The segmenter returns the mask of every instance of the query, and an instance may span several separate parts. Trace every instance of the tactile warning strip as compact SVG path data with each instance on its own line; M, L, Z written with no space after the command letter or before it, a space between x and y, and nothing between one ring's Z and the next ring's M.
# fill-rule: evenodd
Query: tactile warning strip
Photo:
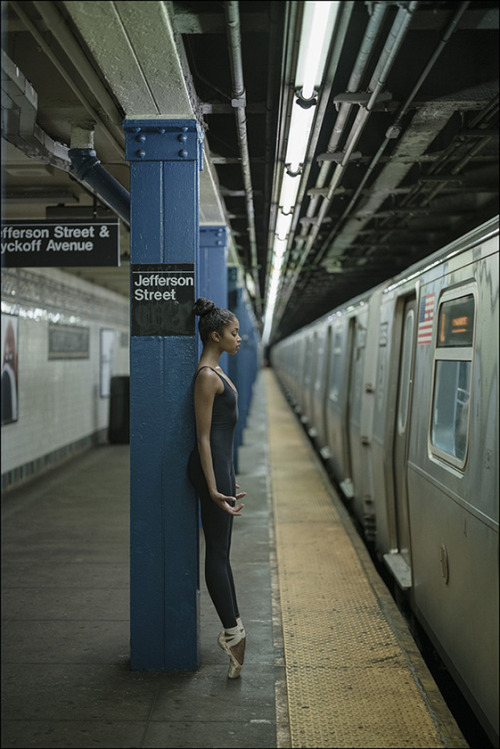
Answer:
M266 370L266 380L271 478L286 675L291 747L467 747L466 743L446 707L444 730L431 707L424 690L385 615L375 591L366 574L366 558L363 563L348 534L303 431L287 404L271 371Z

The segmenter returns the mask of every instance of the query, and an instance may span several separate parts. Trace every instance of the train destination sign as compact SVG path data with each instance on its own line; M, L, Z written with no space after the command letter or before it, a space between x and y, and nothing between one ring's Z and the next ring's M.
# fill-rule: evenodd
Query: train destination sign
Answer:
M3 268L15 267L120 266L119 219L111 220L96 220L89 221L58 221L54 220L26 221L15 220L2 222L0 231L1 241L1 264Z
M195 335L195 319L193 310L194 300L194 264L182 263L178 264L135 264L131 266L131 336L164 336Z

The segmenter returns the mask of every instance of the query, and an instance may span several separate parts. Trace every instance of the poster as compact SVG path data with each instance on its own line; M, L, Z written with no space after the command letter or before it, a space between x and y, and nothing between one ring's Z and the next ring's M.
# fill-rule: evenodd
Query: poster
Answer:
M1 340L2 362L1 387L1 426L18 421L18 315L2 314L1 321Z
M110 396L110 385L113 372L113 364L114 342L115 335L113 329L103 329L100 330L100 397L105 398Z

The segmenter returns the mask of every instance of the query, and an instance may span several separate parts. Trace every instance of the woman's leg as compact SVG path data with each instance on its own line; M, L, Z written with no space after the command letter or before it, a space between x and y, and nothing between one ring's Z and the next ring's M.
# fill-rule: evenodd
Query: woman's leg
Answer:
M229 556L230 551L233 517L219 508L210 498L201 497L201 514L206 546L205 567L205 577L207 588L224 628L228 629L236 626L236 617L238 613L233 579Z

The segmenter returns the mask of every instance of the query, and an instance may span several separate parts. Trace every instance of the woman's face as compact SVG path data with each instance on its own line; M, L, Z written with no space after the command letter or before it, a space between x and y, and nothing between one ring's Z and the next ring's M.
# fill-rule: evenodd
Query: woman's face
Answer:
M239 320L234 316L229 323L225 326L221 340L224 350L225 351L230 354L236 354L239 348L242 339L239 335Z

